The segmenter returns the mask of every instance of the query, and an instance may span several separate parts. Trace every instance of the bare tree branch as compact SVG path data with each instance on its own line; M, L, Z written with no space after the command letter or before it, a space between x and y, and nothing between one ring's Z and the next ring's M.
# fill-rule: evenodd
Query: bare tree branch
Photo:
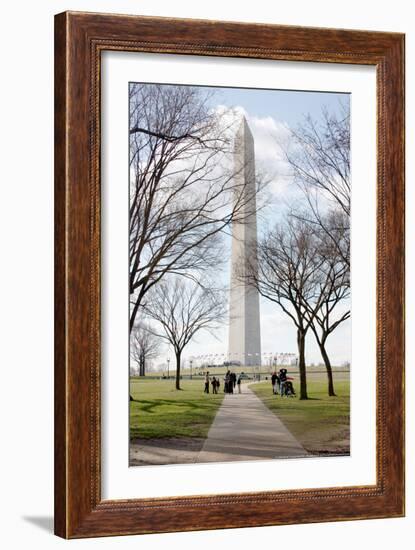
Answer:
M157 326L151 329L152 334L163 339L173 347L176 358L176 389L180 389L180 378L181 356L183 349L201 329L214 331L224 319L226 311L226 302L223 292L210 290L197 284L187 282L181 277L173 277L169 276L157 284L149 293L149 298L143 309L146 315L156 322Z
M350 221L351 199L350 162L350 113L348 104L342 102L340 115L331 114L326 110L322 110L322 122L318 123L308 115L303 122L296 130L291 130L291 148L285 151L285 156L292 169L294 178L296 183L304 193L309 209L312 214L307 221L319 226L335 243L341 243L338 251L344 262L350 266ZM339 224L333 233L334 226L326 214L328 210L335 213ZM337 239L341 232L341 240Z
M199 87L131 84L130 89L130 287L130 331L134 324L140 305L144 304L146 294L169 273L183 274L198 280L196 273L218 267L224 259L222 236L233 221L243 221L252 198L243 184L237 184L235 167L231 161L233 138L231 117L220 116L210 108L211 93Z
M342 323L350 318L350 309L340 312L338 306L350 297L350 269L348 264L344 262L343 255L339 254L339 245L333 242L332 236L336 234L338 223L333 213L329 213L329 218L324 220L324 228L334 227L327 232L320 227L316 232L318 236L319 244L316 252L321 261L321 278L326 283L320 286L321 295L319 299L319 307L317 311L313 311L309 304L305 304L307 315L312 317L310 326L315 337L325 364L328 378L328 392L329 396L335 396L332 367L326 345L329 335ZM337 215L342 217L342 213L338 210Z
M310 225L296 218L288 217L283 224L277 225L260 239L257 249L258 253L257 259L249 260L245 273L241 273L240 277L256 288L263 297L277 304L295 325L297 332L297 339L299 358L300 382L300 399L307 399L306 369L305 358L305 337L320 306L320 288L325 285L321 278L320 268L323 260L317 256L318 241L313 230Z

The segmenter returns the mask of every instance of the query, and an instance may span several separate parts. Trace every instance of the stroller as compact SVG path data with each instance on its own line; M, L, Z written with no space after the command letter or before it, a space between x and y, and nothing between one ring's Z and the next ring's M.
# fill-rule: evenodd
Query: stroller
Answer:
M291 380L292 379L287 378L286 382L285 380L284 391L284 395L288 397L293 397L296 395L293 384Z
M295 380L292 378L287 376L287 369L283 368L281 368L279 372L278 380L278 384L281 391L281 396L293 397L296 395L292 381ZM283 385L282 389L281 390L281 385Z

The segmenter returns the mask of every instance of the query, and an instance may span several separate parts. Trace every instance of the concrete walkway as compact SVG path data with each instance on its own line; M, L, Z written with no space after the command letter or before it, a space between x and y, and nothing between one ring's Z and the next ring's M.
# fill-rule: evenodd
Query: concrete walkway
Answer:
M226 395L221 406L216 415L202 449L197 457L196 462L200 463L257 460L263 460L277 458L289 458L306 456L307 452L284 425L247 386L243 385L241 394Z

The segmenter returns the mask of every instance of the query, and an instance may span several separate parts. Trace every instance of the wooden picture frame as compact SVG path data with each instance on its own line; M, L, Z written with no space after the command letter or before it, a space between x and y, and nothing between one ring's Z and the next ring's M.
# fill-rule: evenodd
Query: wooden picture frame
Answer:
M388 33L114 15L64 12L56 16L55 27L55 534L65 538L71 538L228 528L359 519L395 517L404 515L404 34ZM168 53L347 64L373 65L377 73L377 353L376 485L371 486L337 487L254 493L109 501L101 499L100 402L101 397L100 374L100 61L103 50Z

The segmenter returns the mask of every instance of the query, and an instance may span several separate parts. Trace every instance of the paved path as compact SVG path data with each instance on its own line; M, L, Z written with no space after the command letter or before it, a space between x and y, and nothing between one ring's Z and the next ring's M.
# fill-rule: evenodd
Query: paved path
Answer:
M197 463L257 460L290 457L299 457L306 456L307 452L284 425L247 386L243 385L242 394L226 395L221 406L216 415L203 446L196 460Z
M204 442L204 438L178 437L176 438L169 438L137 439L130 442L129 455L129 466L152 465L181 464L191 463L195 463Z

